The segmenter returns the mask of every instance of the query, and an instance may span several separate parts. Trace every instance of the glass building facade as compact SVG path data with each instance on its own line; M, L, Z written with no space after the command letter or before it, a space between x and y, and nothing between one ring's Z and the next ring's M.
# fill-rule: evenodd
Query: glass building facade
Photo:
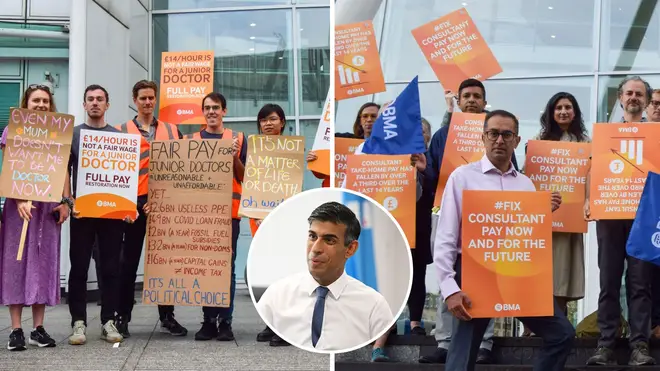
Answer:
M227 127L243 132L247 135L257 134L257 113L264 104L273 103L283 107L286 117L286 135L304 135L308 151L313 143L330 83L330 9L328 0L152 0L152 79L160 82L161 52L175 51L213 50L215 54L214 67L214 90L224 95L227 100L227 115L224 120ZM243 277L251 235L248 223L244 218L239 239L236 272L238 280ZM303 189L319 188L322 183L311 172L305 171ZM200 130L198 124L179 127L184 134Z
M412 35L411 30L462 7L466 8L502 67L503 72L485 82L487 109L506 109L520 117L520 130L523 143L539 132L541 114L551 96L560 91L570 92L577 98L587 129L591 132L593 122L621 121L622 110L617 100L618 83L627 75L639 75L656 88L660 88L660 8L657 0L383 0L374 20L381 61L388 90L383 93L340 101L337 106L336 132L350 132L358 109L363 103L371 101L382 103L395 98L415 76L419 76L419 85L422 116L430 121L435 132L439 128L446 109L444 89L437 79ZM599 287L595 228L592 224L586 237L586 297L578 306L578 319L596 310ZM524 146L520 145L516 153L521 164L524 160Z

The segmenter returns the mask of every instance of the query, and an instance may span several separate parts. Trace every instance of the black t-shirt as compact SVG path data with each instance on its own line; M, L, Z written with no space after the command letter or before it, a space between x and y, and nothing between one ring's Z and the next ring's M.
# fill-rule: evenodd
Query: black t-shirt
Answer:
M203 129L200 133L201 138L204 139L223 139L223 134L220 134L210 133ZM247 141L244 135L241 149L240 160L245 166L247 154ZM235 173L233 177L236 177Z
M78 162L79 156L80 140L81 130L105 131L106 132L121 132L110 125L106 124L103 128L96 128L89 126L85 123L74 127L73 135L71 145L71 152L68 165L68 168L71 175L71 179L74 198L76 194L77 180Z

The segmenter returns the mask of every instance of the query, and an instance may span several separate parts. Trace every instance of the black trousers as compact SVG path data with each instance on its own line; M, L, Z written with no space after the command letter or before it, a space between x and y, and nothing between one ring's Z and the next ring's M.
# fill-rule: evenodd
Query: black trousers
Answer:
M417 249L411 249L413 268L413 277L410 294L407 303L410 314L410 321L421 321L424 307L425 306L426 292L425 282L427 263L418 256Z
M235 263L237 252L237 242L240 232L240 219L232 219L232 247L231 268L230 295L230 304L228 308L216 307L212 307L202 306L204 321L208 321L212 319L219 319L231 323L233 318L236 280Z
M600 273L600 291L598 307L598 324L600 332L599 346L604 346L613 350L620 321L621 312L620 299L621 281L624 271L624 262L627 262L627 269L625 278L629 319L631 334L629 340L631 347L640 342L648 342L651 325L651 278L652 268L651 264L627 255L626 250L626 243L634 220L602 220L597 222L598 262Z
M147 200L147 195L139 196L137 205L139 213L137 220L131 224L125 223L124 236L124 241L122 251L122 260L121 281L119 291L119 300L117 312L125 321L130 322L134 304L135 292L135 284L137 276L137 272L144 244L147 224L147 216L143 211L143 207ZM174 306L168 305L158 305L159 319L162 320L174 313Z
M69 277L69 291L68 300L72 326L75 321L81 320L86 322L87 294L87 286L88 272L95 240L98 236L100 274L103 285L101 292L102 303L101 308L101 321L104 325L108 320L114 319L117 305L117 288L119 284L120 266L120 250L124 221L93 218L84 218L78 219L72 218L70 224L70 234L71 238L69 255L71 266Z

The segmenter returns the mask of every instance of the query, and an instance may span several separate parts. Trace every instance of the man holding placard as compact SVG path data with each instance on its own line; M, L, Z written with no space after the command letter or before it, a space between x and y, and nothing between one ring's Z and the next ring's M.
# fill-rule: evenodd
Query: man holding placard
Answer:
M482 338L491 319L487 318L473 318L468 311L472 305L471 300L461 288L462 246L461 242L463 194L463 190L502 191L536 191L531 180L514 169L510 158L520 141L518 120L514 115L506 111L497 110L490 113L485 118L482 138L485 146L485 156L479 161L459 167L450 176L443 196L434 249L434 261L439 274L440 289L448 309L459 321L452 336L447 358L446 370L461 371L473 370L477 359L480 341L472 341ZM535 364L534 370L559 370L563 368L571 351L575 330L559 306L554 301L553 316L518 318L543 339L543 345ZM551 199L553 212L561 203L561 195L554 191ZM551 285L548 285L548 295L552 296Z
M123 221L119 219L108 219L89 217L80 217L80 212L74 208L70 228L70 254L69 292L68 301L73 331L69 339L70 345L81 345L86 343L87 310L87 285L88 271L95 239L98 236L102 280L104 285L101 291L102 299L101 309L102 339L112 343L122 342L123 338L115 326L115 315L120 266L120 248L123 232ZM72 175L73 196L77 198L77 191L86 184L85 179L78 185L78 176L82 169L78 165L85 162L86 151L96 152L101 150L101 145L94 143L96 149L81 149L81 135L86 135L85 132L95 132L99 131L115 133L119 131L105 122L105 113L109 107L109 96L106 89L98 85L90 85L85 89L83 106L87 114L87 122L74 127L69 164L69 170ZM98 169L106 174L112 172Z
M203 307L203 321L201 329L195 335L195 340L210 340L214 338L220 341L234 341L234 336L231 325L234 306L236 278L235 271L235 264L238 238L240 231L240 224L241 218L238 213L242 192L242 182L244 177L247 152L247 142L242 132L237 132L224 127L223 118L227 112L227 102L225 97L221 94L213 92L202 98L202 109L206 122L206 128L197 133L187 136L186 139L231 139L233 143L233 167L232 200L231 208L232 212L232 254L231 267L230 304L228 308L216 307Z
M138 187L137 219L128 221L125 231L122 258L122 264L121 281L119 289L119 300L117 312L117 328L124 338L131 337L128 328L134 303L136 276L143 248L146 233L147 221L147 215L150 210L148 199L149 162L150 150L150 143L155 140L174 140L184 138L175 125L160 121L154 115L158 86L152 81L140 80L134 86L132 92L134 102L139 114L126 123L115 127L122 132L141 135ZM161 324L161 331L177 336L183 336L187 335L187 330L174 319L174 306L168 305L158 305L159 317Z
M624 273L624 263L627 263L626 282L630 330L629 344L632 350L628 364L636 366L655 364L655 359L650 355L648 341L651 319L651 293L648 285L652 278L651 271L651 264L627 255L626 245L633 223L633 219L612 218L596 220L598 247L598 260L600 279L600 293L598 303L598 325L600 332L598 347L594 355L587 361L587 365L613 365L617 363L614 351L615 343L620 325L621 310L620 301L621 280ZM590 204L591 182L595 185L624 172L625 167L632 167L621 160L603 161L603 152L598 142L610 140L610 133L599 134L602 130L594 129L592 168L587 178L585 209L585 219L598 218L603 216L592 215L598 204ZM618 86L618 98L624 110L623 123L638 123L648 121L642 116L652 98L652 90L649 84L639 76L632 76L624 79ZM604 156L611 156L613 151L608 145ZM639 160L644 160L643 151L638 146ZM631 151L635 140L629 140ZM616 132L618 142L622 135ZM600 196L595 193L594 200ZM595 124L599 125L615 125L613 124ZM626 177L630 181L631 175Z

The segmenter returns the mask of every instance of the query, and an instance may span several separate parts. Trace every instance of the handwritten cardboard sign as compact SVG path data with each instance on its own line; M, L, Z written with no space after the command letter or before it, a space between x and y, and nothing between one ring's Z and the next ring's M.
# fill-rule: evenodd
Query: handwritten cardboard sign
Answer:
M11 108L6 143L3 159L3 170L0 176L0 196L8 198L48 202L61 202L70 153L74 122L74 116L66 114Z
M342 138L335 138L335 187L340 188L345 176L347 169L347 155L353 155L360 144L364 142L364 139Z
M161 75L159 120L174 124L201 124L205 123L201 102L204 96L213 91L214 61L214 51L194 51L190 52L162 52Z
M440 206L442 201L445 186L451 173L458 167L472 162L479 161L483 156L485 152L482 136L484 129L485 114L474 114L470 113L454 112L451 119L449 130L442 161L440 169L438 183L434 202L434 206Z
M461 247L462 253L462 289L472 301L472 307L468 312L476 318L552 316L554 307L553 288L552 224L550 192L496 191L464 190L463 194Z
M335 97L337 101L386 91L385 83L372 20L335 26Z
M590 184L590 207L591 217L595 219L634 219L649 170L656 173L660 171L660 123L597 123L593 125L592 160L592 166Z
M246 162L242 197L239 209L239 214L246 217L258 219L263 219L276 207L286 199L302 191L303 175L305 164L304 152L305 138L301 136L285 136L253 135L248 138L248 152Z
M535 185L538 191L560 192L562 197L561 207L552 213L553 231L559 232L586 233L588 225L583 212L585 198L586 178L589 167L589 159L591 152L591 145L587 143L552 141L530 140L528 144L525 167L525 173Z
M318 158L314 161L308 162L308 170L327 175L330 175L330 161L331 155L330 153L332 136L333 134L331 126L331 108L334 103L331 99L330 95L328 94L325 103L323 115L320 120L320 121L312 148Z
M203 140L158 141L151 143L149 178L149 201L151 208L148 220L143 302L147 304L228 307L230 303L231 262L232 250L231 210L233 170L232 139L207 139Z
M140 147L140 136L136 134L128 134L91 130L81 130L76 193L76 210L80 212L81 217L116 219L124 220L127 216L134 218L136 214Z
M438 19L412 30L412 34L417 42L445 90L450 90L456 93L461 82L469 78L474 78L482 81L500 73L502 69L465 8L461 8Z
M410 164L410 156L406 155L349 155L347 161L346 188L365 194L381 204L388 210L400 225L404 232L411 248L415 248L416 220L416 171Z

